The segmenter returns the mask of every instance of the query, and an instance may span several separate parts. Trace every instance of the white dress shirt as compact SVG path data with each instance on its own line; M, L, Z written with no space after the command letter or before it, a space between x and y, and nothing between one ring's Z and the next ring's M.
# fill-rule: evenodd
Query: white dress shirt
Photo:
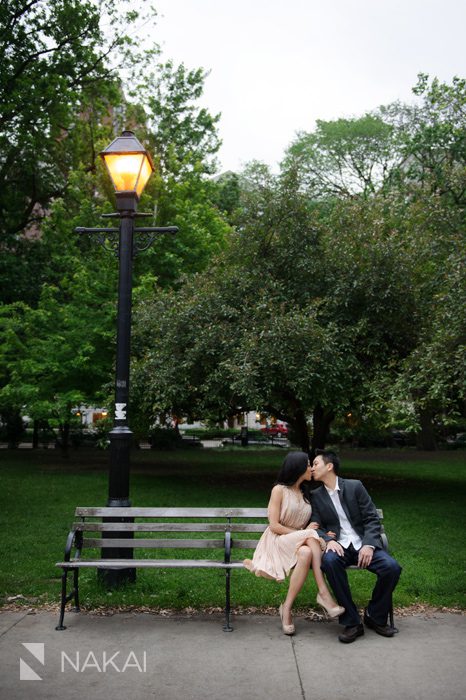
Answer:
M339 518L340 524L340 536L338 540L339 544L346 549L352 544L355 550L359 550L363 544L361 539L352 526L341 504L339 493L340 489L339 484L338 477L337 477L335 489L331 489L325 485L325 487L331 499Z

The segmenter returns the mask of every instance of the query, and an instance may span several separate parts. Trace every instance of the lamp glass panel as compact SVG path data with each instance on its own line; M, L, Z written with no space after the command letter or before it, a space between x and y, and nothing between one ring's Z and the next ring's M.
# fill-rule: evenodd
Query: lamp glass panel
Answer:
M136 191L138 184L138 177L141 171L141 167L143 160L147 160L144 153L139 154L105 154L104 158L116 191L120 192L127 191Z
M149 160L145 154L144 159L141 168L139 179L137 183L136 191L138 196L140 196L152 173L153 169Z

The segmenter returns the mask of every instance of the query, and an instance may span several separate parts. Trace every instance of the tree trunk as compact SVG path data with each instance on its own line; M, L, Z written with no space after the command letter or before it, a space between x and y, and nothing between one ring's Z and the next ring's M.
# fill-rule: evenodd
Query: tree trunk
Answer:
M309 453L309 435L306 417L302 409L298 409L290 422L294 433L294 439L303 452Z
M32 449L38 449L39 445L39 422L36 418L33 423Z
M12 410L5 414L6 422L6 432L9 449L17 449L19 445L24 429L23 423L20 411L15 409L10 409Z
M68 421L60 425L59 429L59 433L61 438L61 446L62 452L64 456L68 456L69 444L70 423Z
M426 408L419 411L420 430L416 435L416 445L418 450L435 451L437 448L433 423L432 418L432 411Z
M330 426L334 418L334 414L333 411L327 411L319 404L317 404L314 409L313 414L313 428L310 455L312 460L315 456L317 449L324 449L328 438Z

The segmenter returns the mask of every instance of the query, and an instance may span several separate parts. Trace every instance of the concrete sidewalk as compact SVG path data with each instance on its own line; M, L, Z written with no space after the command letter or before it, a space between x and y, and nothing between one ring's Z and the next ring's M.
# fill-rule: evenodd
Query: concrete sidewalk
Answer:
M421 615L397 618L400 633L391 639L382 638L370 630L353 644L343 645L336 639L340 628L336 622L315 621L299 618L295 620L297 633L292 639L281 634L278 616L239 616L233 619L234 633L223 633L221 616L164 617L156 614L122 613L104 617L83 613L66 613L67 631L55 632L57 615L49 612L0 612L0 700L40 699L81 700L257 700L439 700L463 700L466 696L466 615L437 613L429 618Z

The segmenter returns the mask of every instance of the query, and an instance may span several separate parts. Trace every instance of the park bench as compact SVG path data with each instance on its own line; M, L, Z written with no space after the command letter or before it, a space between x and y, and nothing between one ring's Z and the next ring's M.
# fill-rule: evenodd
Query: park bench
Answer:
M267 508L153 508L77 507L73 524L67 538L64 560L55 565L63 569L60 613L57 631L66 629L63 623L67 603L73 599L75 611L79 611L79 571L83 568L94 568L110 571L143 568L201 568L223 570L225 574L225 618L224 631L232 631L230 620L230 579L232 569L243 569L244 551L237 560L232 560L232 550L254 550L260 537L267 526ZM144 558L113 558L116 550L131 549L144 553ZM187 558L187 550L194 550L207 558ZM67 577L73 573L73 589L67 593ZM384 548L388 550L387 537L383 534ZM104 558L95 558L101 553L105 550ZM393 627L393 610L389 619ZM89 557L82 555L89 552L94 555ZM379 518L383 517L382 511L378 510ZM164 553L174 558L163 557Z

